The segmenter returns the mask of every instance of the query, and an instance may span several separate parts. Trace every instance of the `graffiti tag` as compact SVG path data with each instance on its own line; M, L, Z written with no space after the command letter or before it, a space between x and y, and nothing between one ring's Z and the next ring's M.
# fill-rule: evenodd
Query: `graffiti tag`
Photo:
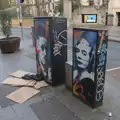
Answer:
M65 30L64 30L58 34L57 31L53 30L54 39L54 43L53 52L54 56L61 55L63 55L61 53L61 49L64 45L65 46L67 45L62 42L63 40L67 40L68 39L63 36L63 34L67 31ZM60 37L62 40L62 41L60 41Z
M96 95L96 101L100 101L102 99L104 92L104 75L105 77L104 73L104 69L106 56L106 51L107 45L106 44L102 44L102 46L100 52L98 65L97 74L97 82Z
M103 68L98 68L97 71L97 82L96 95L96 101L100 101L103 96L104 88L104 75Z
M62 55L60 50L63 46L63 43L59 41L57 41L54 45L54 49L53 47L54 53L53 51L54 56L61 55Z

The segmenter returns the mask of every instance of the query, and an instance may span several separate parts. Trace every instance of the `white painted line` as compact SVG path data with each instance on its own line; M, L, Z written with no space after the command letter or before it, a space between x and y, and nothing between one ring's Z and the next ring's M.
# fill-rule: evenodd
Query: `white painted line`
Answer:
M106 70L107 72L115 70L120 69L120 67L116 67L114 68L113 68Z

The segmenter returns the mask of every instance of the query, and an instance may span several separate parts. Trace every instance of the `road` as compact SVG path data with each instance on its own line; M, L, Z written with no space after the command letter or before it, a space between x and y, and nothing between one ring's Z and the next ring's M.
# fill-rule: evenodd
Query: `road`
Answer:
M120 57L119 53L120 49L120 43L116 42L113 42L109 41L108 44L108 48L107 63L107 69L116 68L114 67L119 67L120 65ZM68 49L68 60L72 60L72 29L68 29L68 47L67 45ZM29 28L24 28L23 31L24 36L24 40L32 40L31 31L31 29ZM17 36L21 37L21 29L19 28L13 28L12 31L13 36Z

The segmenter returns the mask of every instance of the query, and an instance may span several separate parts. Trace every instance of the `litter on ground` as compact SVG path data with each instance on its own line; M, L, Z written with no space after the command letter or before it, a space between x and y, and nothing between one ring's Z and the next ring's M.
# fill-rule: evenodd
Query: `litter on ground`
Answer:
M7 98L16 102L20 104L21 104L27 100L34 96L40 92L40 88L47 87L48 85L45 81L41 80L40 81L32 80L33 79L29 80L22 79L22 75L23 76L27 74L32 74L34 73L27 72L20 70L17 71L11 74L9 74L9 77L5 79L2 83L2 84L6 85L17 86L15 87L20 87L20 88L6 96Z
M22 71L23 70L19 70L13 73L10 73L9 76L17 77L20 78L26 74L30 74L30 72Z
M33 88L29 87L21 87L21 88L17 90L6 96L7 98L16 102L20 104L21 104L32 97L40 92L40 90L37 90Z

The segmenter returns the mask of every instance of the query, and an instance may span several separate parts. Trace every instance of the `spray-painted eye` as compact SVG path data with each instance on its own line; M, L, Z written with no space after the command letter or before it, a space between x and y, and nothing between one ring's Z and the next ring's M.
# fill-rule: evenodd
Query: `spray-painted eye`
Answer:
M75 47L75 52L80 52L80 49L76 48Z
M78 56L77 59L81 60L81 57Z
M82 53L85 57L87 54L88 53L84 50L82 50Z

